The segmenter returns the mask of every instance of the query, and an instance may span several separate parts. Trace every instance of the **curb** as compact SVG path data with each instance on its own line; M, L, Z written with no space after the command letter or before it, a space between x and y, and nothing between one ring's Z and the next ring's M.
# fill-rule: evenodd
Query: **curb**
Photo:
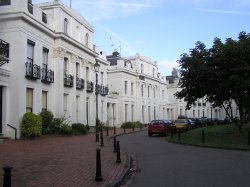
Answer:
M126 159L125 168L123 172L119 178L117 179L111 184L107 187L118 187L123 185L126 184L126 180L127 181L133 177L135 172L137 171L137 166L135 157L133 155L126 153ZM115 136L120 136L133 133L145 131L146 130L142 130L140 131L134 131L120 134L116 134L109 137L109 141Z
M231 150L246 151L250 151L250 149L233 148L217 147L206 145L191 144L189 143L178 142L170 140L167 138L166 139L167 141L171 143L174 143L182 145L197 147L205 148L218 149L227 150Z

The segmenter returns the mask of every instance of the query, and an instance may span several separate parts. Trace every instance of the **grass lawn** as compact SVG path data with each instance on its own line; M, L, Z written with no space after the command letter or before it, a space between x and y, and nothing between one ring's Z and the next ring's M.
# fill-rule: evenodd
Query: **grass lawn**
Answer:
M180 140L178 140L178 134L177 134L172 137L168 136L168 140L176 142L197 145L215 147L220 148L235 149L239 149L250 150L250 146L248 144L248 133L250 130L250 124L243 126L242 131L242 133L239 132L239 128L237 126L233 125L221 125L211 127L207 127L195 129L192 130L181 134ZM205 143L202 143L202 130L204 130L205 139Z

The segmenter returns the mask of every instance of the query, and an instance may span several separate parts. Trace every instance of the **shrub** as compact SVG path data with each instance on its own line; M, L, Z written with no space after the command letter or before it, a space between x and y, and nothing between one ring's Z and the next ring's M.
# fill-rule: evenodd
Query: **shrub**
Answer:
M101 127L104 127L105 124L98 119L97 120L97 128L99 131L103 128Z
M34 114L30 112L26 113L25 113L22 119L21 126L21 136L24 137L29 138L41 136L42 132L42 124L40 116Z
M61 125L62 127L63 122L61 118L54 118L51 125L51 133L55 134L60 133Z
M135 124L135 128L139 128L143 127L143 124L139 121L134 122Z
M88 133L90 129L90 127L87 123L86 128Z
M130 122L124 122L121 126L121 128L139 128L143 126L143 125L140 121L132 122L128 121Z
M132 122L124 122L121 126L121 128L133 128L134 127L134 123Z
M54 117L52 112L48 111L43 111L38 115L41 117L42 123L42 134L52 134L53 132L53 117Z
M67 124L62 124L60 128L60 129L59 133L65 135L71 135L72 133L72 127Z
M87 134L87 129L85 125L80 123L74 123L73 125L72 123L72 128L73 134Z

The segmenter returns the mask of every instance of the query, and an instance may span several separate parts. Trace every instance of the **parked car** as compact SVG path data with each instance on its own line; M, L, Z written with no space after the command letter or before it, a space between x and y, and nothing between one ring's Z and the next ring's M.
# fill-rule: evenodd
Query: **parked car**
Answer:
M148 128L148 135L151 136L154 134L164 135L165 136L172 131L176 132L174 123L172 122L174 121L168 120L153 120L149 123Z
M175 121L175 126L177 130L183 131L187 131L188 129L188 120L186 119L178 119L176 120Z
M167 134L171 134L170 133L176 134L176 128L173 120L163 120L165 125L166 125Z
M197 128L196 127L195 122L191 119L187 119L188 124L188 128L191 129Z

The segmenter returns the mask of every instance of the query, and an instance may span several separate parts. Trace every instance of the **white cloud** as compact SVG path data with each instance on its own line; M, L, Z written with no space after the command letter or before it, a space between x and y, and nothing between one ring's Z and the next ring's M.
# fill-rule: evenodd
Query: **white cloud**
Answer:
M178 60L164 60L157 62L158 67L158 71L164 76L171 75L172 69L175 68L179 69L179 65L176 61Z
M246 12L234 11L218 10L214 9L196 9L196 10L204 12L220 13L227 14L243 15L250 15L250 12Z
M158 7L160 4L161 0L152 1L150 0L132 0L124 2L125 1L119 0L100 0L88 1L76 0L72 0L72 7L77 9L90 21L98 21L108 19L118 18L122 18L136 15L140 14L147 9L152 8Z

